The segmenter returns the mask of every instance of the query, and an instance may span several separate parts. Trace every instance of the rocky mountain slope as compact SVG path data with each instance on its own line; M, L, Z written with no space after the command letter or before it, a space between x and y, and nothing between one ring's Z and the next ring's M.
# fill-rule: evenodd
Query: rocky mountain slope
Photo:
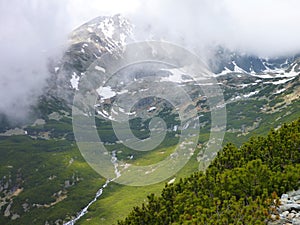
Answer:
M62 98L71 103L73 95L72 92L78 89L78 84L80 79L85 73L87 69L93 62L104 54L109 53L116 54L120 54L126 42L132 33L132 25L123 17L119 15L116 15L112 17L98 17L90 21L76 29L70 35L67 49L60 61L54 61L54 65L50 65L50 69L53 75L49 86L49 94Z
M276 72L280 73L287 69L300 55L298 54L291 56L286 56L270 58L266 58L260 57L254 55L238 52L234 52L220 46L213 48L211 55L212 55L210 61L211 69L217 74L223 74L231 72L236 72L254 74L260 73L265 74L272 72L276 74Z

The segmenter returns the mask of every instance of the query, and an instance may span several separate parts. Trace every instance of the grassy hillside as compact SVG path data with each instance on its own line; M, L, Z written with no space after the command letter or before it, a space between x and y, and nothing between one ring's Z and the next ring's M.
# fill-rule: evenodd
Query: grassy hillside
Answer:
M89 167L80 154L75 144L66 140L34 140L26 136L12 136L8 138L6 137L0 137L0 183L2 188L1 195L1 199L2 205L1 209L0 224L44 224L46 220L51 221L55 221L77 211L91 199L92 199L96 191L105 181L95 172ZM4 216L9 203L11 203L10 216ZM13 214L19 215L21 217L11 221Z

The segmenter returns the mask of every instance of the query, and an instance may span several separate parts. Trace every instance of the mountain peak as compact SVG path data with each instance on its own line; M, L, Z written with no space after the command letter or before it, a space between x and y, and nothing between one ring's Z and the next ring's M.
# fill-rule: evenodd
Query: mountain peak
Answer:
M105 53L116 54L121 54L124 46L128 41L132 34L132 26L127 19L119 14L112 16L103 16L97 17L74 30L70 35L69 38L68 48L63 55L62 59L54 66L50 69L54 75L52 81L50 91L53 94L66 100L71 103L73 98L73 91L78 89L79 80L84 74L88 68L94 61Z
M132 35L132 26L128 20L124 17L119 14L112 16L103 16L97 17L90 21L84 24L73 31L70 36L70 41L72 45L79 42L90 42L94 44L99 48L101 52L107 50L105 51L110 51L115 48L119 48L125 45L126 38Z

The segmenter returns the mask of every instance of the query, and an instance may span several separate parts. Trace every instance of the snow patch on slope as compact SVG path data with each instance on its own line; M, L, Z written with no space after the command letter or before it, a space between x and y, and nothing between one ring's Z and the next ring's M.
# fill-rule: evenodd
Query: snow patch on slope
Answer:
M73 72L72 77L70 80L72 88L76 90L78 90L78 86L80 77L75 73L77 72Z

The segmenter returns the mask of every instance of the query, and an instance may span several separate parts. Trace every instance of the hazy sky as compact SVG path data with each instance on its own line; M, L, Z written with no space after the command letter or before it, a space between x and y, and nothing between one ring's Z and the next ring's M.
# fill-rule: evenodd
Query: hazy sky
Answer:
M165 0L50 0L0 0L0 111L4 112L14 118L25 115L29 105L33 104L43 88L48 75L46 67L47 58L59 53L66 41L68 33L77 26L97 16L104 15L111 15L119 13L129 17L136 26L137 33L140 38L147 37L150 31L158 37L162 37L166 40L191 47L201 47L213 44L221 44L233 49L265 56L273 56L300 52L300 33L298 26L300 19L300 1L295 0Z
M298 30L300 18L300 1L296 0L188 0L184 1L164 0L150 0L145 2L140 6L142 10L137 10L135 20L138 23L145 26L151 24L152 28L159 34L165 33L167 38L184 39L187 44L197 45L218 44L225 45L230 48L261 55L262 56L269 56L280 55L299 51L300 47L300 31Z

